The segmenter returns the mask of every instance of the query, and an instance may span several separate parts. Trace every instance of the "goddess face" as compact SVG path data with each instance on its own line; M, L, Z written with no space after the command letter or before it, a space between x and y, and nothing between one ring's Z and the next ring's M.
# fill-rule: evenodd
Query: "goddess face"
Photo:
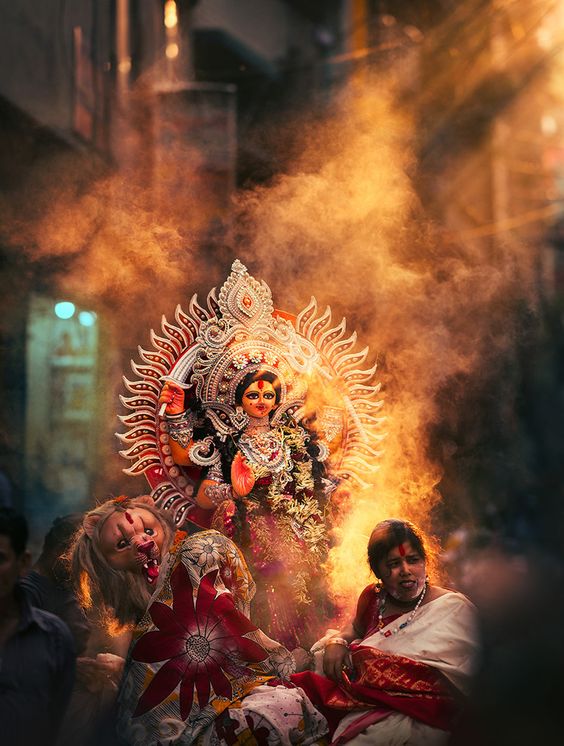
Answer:
M414 548L410 542L406 541L390 550L387 555L379 564L379 575L387 592L394 598L403 602L408 602L417 598L423 590L426 576L426 563L420 553Z
M115 511L105 521L100 531L99 538L101 551L110 566L117 570L125 570L141 572L151 584L158 575L158 566L161 556L165 536L162 526L156 516L148 510L136 507L123 511Z
M267 416L276 406L276 392L274 386L268 381L261 379L250 384L243 393L242 400L242 406L244 411L251 417L260 418Z

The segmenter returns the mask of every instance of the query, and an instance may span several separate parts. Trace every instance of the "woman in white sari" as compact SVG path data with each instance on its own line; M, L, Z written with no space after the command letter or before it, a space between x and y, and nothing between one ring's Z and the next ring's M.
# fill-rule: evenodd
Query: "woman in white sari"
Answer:
M318 656L318 673L295 674L291 679L306 691L316 706L327 718L332 729L332 744L343 744L393 746L400 745L434 746L445 743L461 708L477 650L474 607L464 595L431 584L427 576L429 553L424 538L415 526L406 521L391 519L377 525L370 538L368 549L369 563L379 582L366 587L359 599L355 619L345 630L327 636L315 647L324 654Z

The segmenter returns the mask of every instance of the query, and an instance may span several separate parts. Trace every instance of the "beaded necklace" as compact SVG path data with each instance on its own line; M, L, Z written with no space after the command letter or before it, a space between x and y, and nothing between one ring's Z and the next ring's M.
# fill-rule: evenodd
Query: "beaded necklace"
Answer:
M392 629L386 629L384 632L383 616L385 608L386 592L382 591L383 595L379 606L377 631L385 637L389 637L396 634L410 624L419 608L425 596L429 584L426 581L424 588L415 606L406 621Z

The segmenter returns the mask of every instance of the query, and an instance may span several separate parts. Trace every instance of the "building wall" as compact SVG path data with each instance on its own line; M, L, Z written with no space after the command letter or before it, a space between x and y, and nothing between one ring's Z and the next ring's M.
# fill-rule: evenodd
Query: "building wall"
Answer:
M275 0L240 0L235 3L231 0L202 0L194 9L192 19L194 29L203 28L219 28L228 33L247 46L256 54L260 55L270 62L275 62L285 56L289 43L290 18L291 12L285 3Z
M42 124L63 136L72 138L75 134L74 107L76 96L77 76L75 29L80 29L82 41L82 56L102 65L104 57L108 61L110 24L109 0L83 0L65 3L48 0L37 2L33 0L0 0L0 95ZM96 83L93 79L88 85L95 87Z

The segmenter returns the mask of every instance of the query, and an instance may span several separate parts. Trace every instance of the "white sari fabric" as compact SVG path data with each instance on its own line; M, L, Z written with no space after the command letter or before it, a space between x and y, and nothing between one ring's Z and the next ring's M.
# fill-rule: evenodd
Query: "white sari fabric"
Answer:
M463 694L467 692L477 653L476 611L473 605L463 594L448 592L420 608L409 626L388 638L379 633L372 634L361 641L361 645L375 648L383 652L403 656L437 669ZM354 727L354 723L368 714L369 710L356 711L347 715L341 720L333 738L333 743L345 743L363 746L378 744L378 746L438 746L447 742L449 734L445 731L431 727L400 713L393 713L378 722L368 726L364 731L348 740L347 731ZM408 613L393 621L390 626L394 629L408 618Z

